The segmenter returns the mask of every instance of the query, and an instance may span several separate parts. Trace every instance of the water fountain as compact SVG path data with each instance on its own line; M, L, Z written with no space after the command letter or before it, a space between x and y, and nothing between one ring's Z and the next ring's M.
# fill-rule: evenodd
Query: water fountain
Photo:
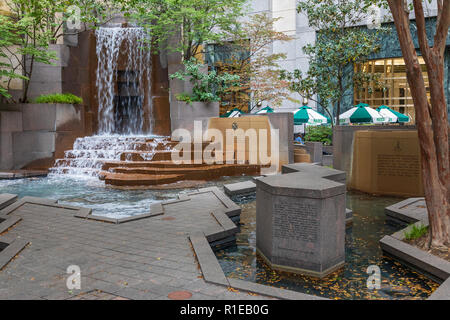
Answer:
M54 174L68 174L78 176L93 176L105 180L106 184L118 187L130 187L169 184L184 180L213 180L225 176L248 174L259 174L260 166L239 165L177 164L171 162L171 154L178 142L172 140L168 137L153 135L153 124L159 125L152 108L152 90L162 91L160 80L152 87L153 77L160 78L156 73L161 72L159 64L153 71L151 52L144 29L136 27L106 27L95 30L96 45L95 50L97 59L96 82L98 109L97 115L98 121L97 135L79 138L75 141L72 150L65 151L63 159L56 160L55 165L50 172ZM159 107L156 117L165 106ZM202 143L201 150L207 145ZM191 150L196 150L192 144Z
M115 27L113 28L98 28L95 32L97 41L96 52L98 59L98 64L96 76L97 94L99 103L98 120L99 127L97 132L101 135L113 134L132 135L147 133L151 133L151 127L144 132L143 123L145 113L151 114L151 101L149 97L151 82L151 71L152 65L150 48L146 42L147 36L143 28L127 28ZM144 110L145 104L148 104L148 110Z

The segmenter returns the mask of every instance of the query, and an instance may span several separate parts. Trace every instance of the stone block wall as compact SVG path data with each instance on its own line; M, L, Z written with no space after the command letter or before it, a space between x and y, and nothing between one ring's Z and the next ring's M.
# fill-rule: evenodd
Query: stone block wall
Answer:
M416 130L415 126L399 126L391 125L363 126L352 125L350 126L335 126L333 132L333 166L335 169L344 171L349 175L351 171L351 164L353 152L353 147L354 135L356 131L363 130L377 131L384 130Z
M68 46L60 44L53 44L49 46L49 51L52 51L56 53L57 59L52 62L53 66L39 62L34 62L33 71L30 81L28 95L30 101L43 94L63 93L63 68L67 67L68 65L70 54Z
M345 262L345 173L340 171L305 163L283 166L283 174L260 178L256 179L257 190L256 237L257 252L273 269L309 275L321 278L341 267Z
M53 166L55 159L63 157L65 150L71 149L76 138L84 135L84 115L82 106L62 104L18 104L1 109L0 114L0 170L29 169L46 169Z

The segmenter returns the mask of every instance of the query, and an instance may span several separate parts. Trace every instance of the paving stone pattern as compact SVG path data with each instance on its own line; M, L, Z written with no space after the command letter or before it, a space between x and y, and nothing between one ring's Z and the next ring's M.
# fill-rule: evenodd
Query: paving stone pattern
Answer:
M223 203L206 192L191 196L191 201L176 201L164 205L164 215L120 224L114 224L74 217L74 210L66 209L51 202L33 203L24 203L8 213L7 217L18 217L23 218L14 227L0 237L0 242L9 242L19 239L28 241L29 245L0 271L0 299L111 299L119 297L129 299L168 299L170 293L181 291L192 292L192 300L213 299L263 299L267 297L247 293L242 291L235 292L224 286L215 285L205 282L189 241L189 234L201 233L220 226L216 218L210 213L214 210L225 209ZM68 275L66 271L70 265L78 265L81 270L81 290L69 290L66 285Z

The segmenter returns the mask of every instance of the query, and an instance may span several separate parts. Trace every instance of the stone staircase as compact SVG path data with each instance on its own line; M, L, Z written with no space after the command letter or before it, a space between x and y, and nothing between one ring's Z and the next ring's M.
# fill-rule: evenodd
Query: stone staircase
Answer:
M105 181L107 185L119 187L132 187L165 185L185 181L207 181L216 180L224 176L253 175L260 175L261 165L237 164L219 164L195 163L193 162L180 164L172 162L172 152L177 152L180 156L184 156L176 147L180 143L167 137L155 137L151 138L145 137L93 136L76 139L73 150L66 151L64 159L56 159L55 166L49 171L53 174L66 174L80 176L93 176ZM206 147L209 143L204 143L200 146L190 143L191 152L189 158L193 161L195 155Z

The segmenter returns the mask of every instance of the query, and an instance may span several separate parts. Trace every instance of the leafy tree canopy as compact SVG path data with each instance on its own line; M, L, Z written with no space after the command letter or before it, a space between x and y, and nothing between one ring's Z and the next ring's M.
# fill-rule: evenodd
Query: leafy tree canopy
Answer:
M307 14L309 26L317 30L316 43L306 45L303 49L309 60L309 69L305 74L299 70L283 73L281 78L291 80L291 90L308 99L316 100L333 119L333 113L339 117L342 102L346 94L353 94L350 89L353 85L357 88L370 81L378 82L377 78L371 74L359 72L348 72L347 68L353 64L364 62L373 53L379 50L380 35L388 30L384 28L372 30L356 26L366 22L371 10L371 5L375 2L368 0L313 0L306 2L299 2L298 11ZM318 96L320 100L314 98Z
M233 30L237 22L244 12L245 8L246 0L132 0L131 3L134 13L128 14L135 18L137 22L148 30L156 49L168 49L183 53L184 60L188 60L199 52L205 43L219 43L225 40L224 34Z

